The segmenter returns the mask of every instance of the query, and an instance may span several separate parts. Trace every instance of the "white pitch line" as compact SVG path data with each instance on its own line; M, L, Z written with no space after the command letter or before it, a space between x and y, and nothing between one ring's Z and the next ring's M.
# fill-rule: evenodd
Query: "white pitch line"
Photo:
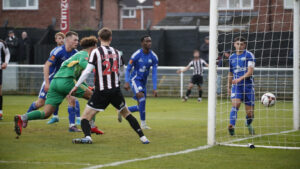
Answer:
M116 166L124 164L133 162L142 161L148 160L161 158L170 156L174 156L182 154L185 154L201 150L207 149L212 147L213 146L205 145L204 146L200 146L195 148L189 149L184 150L172 153L168 153L156 155L143 158L137 158L129 160L120 161L106 164L103 164L87 167L83 169L95 169L107 167Z
M87 163L80 163L64 162L36 162L20 161L8 161L0 160L0 163L10 163L17 164L15 163L24 164L36 164L38 165L43 164L58 165L84 165L89 166L93 164Z
M269 146L259 145L255 145L255 147L263 148L276 149L281 149L296 150L300 150L300 147L292 147L276 146ZM238 147L249 147L249 145L233 144L219 144L223 146Z

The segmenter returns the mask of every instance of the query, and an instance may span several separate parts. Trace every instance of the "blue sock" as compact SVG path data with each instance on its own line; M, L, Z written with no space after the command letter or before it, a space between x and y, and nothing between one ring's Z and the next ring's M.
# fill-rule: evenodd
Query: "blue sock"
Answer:
M58 116L58 111L59 109L58 106L53 114L54 116Z
M134 105L136 106L132 106L128 107L128 108L130 112L134 112L139 111L139 109L138 105Z
M138 100L139 102L138 108L140 113L140 119L144 121L145 121L145 109L146 99L147 98L143 97Z
M76 117L80 117L80 107L79 102L76 98L75 105L76 113Z
M68 106L69 120L69 124L75 124L75 122L76 108L74 107Z
M230 124L234 126L235 126L236 122L238 109L236 107L232 107L230 114Z
M249 119L248 115L246 115L246 124L249 125L252 123L254 116L250 118Z
M28 113L32 111L37 109L35 105L35 102L33 102L30 106L27 112Z

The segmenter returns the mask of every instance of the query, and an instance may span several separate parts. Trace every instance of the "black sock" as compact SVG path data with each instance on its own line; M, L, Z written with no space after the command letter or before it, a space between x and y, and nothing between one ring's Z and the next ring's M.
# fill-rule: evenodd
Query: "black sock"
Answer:
M141 128L138 122L135 117L130 114L130 115L127 116L126 119L134 130L139 136L140 137L144 136L144 133L143 133Z
M191 93L191 90L187 90L186 93L186 95L188 98Z
M86 119L82 119L81 122L81 127L83 131L85 136L91 136L91 127L88 120Z
M2 110L2 108L3 98L1 94L0 99L0 110Z
M199 98L202 98L202 90L199 90Z

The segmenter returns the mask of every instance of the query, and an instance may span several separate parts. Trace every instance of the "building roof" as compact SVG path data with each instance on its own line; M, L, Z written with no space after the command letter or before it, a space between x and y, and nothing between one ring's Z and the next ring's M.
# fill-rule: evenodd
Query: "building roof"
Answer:
M121 5L123 5L127 7L131 7L144 6L153 6L153 0L122 0L120 1Z
M208 26L209 24L209 14L207 13L167 13L166 17L155 26ZM227 12L226 14L224 13L219 13L219 22L218 20L219 25L243 25L248 24L251 20L253 18L258 14L253 12L251 13L244 13L246 12L241 13L235 12L236 13L231 13Z

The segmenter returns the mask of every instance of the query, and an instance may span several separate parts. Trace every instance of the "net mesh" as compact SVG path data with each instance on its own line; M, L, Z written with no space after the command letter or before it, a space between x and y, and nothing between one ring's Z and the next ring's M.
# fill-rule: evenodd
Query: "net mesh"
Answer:
M293 47L293 11L287 2L280 0L273 1L269 0L219 0L219 20L218 28L219 34L218 38L219 58L217 76L217 89L218 99L217 103L216 140L219 143L225 143L245 145L249 143L258 145L292 147L300 147L300 131L293 131L293 69L293 55L292 51ZM235 53L235 48L233 43L234 37L243 36L247 41L247 50L254 54L256 61L254 72L255 106L254 107L254 120L252 124L255 131L255 135L249 134L248 128L245 124L246 118L245 106L242 102L238 112L234 136L230 136L228 130L230 113L232 106L231 98L227 91L227 87L229 59L228 54ZM272 107L265 107L260 103L260 99L263 94L269 92L273 93L277 99L276 104Z

